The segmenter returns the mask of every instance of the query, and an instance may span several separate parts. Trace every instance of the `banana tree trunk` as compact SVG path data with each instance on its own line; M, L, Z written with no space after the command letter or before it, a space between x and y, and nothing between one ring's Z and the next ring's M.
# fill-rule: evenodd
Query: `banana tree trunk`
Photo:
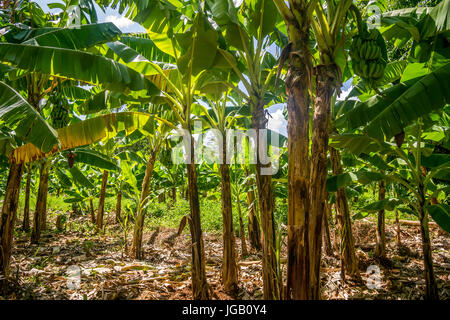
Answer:
M256 209L255 196L254 191L249 191L247 194L248 216L248 230L250 243L253 248L259 251L261 250L261 235L259 223L256 214Z
M43 228L45 221L47 201L48 186L49 170L49 162L46 160L44 160L41 165L40 172L40 176L38 193L36 203L36 209L34 215L33 224L33 228L31 236L31 243L39 243L41 232Z
M336 65L317 65L315 109L313 120L312 134L309 197L310 195L310 208L308 220L310 269L310 284L311 286L310 299L320 299L320 272L323 213L326 212L326 190L327 168L328 139L330 116L330 109L331 99L336 87L337 75Z
M261 236L259 223L256 215L257 209L256 211L257 204L255 200L255 194L254 190L247 191L247 198L248 220L248 231L250 244L253 248L257 250L261 250ZM252 187L252 182L249 180L247 180L247 185L249 188ZM248 178L249 174L247 167L245 167L246 175Z
M378 217L376 235L376 247L374 253L375 256L382 259L386 257L386 249L385 226L385 210L383 209L378 212ZM385 182L383 180L379 182L379 193L378 200L384 200L386 192L385 186Z
M260 216L262 231L262 264L263 268L262 272L264 289L263 292L263 299L267 300L276 299L280 299L281 295L281 279L278 279L278 268L275 251L275 229L273 211L272 186L272 176L269 174L262 174L262 170L271 170L271 163L263 164L261 157L263 151L268 152L260 148L266 144L264 141L260 141L260 130L265 130L267 127L267 121L264 108L264 101L260 100L253 104L252 117L252 126L256 131L256 155L256 178L258 190L260 211L261 217Z
M239 219L240 232L239 233L241 241L241 252L242 256L246 256L248 255L248 251L246 242L245 233L245 229L243 221L240 203L240 201L241 200L237 199L237 207L238 211Z
M122 204L121 206L122 198L122 193L120 191L117 193L116 204L116 211L115 209L116 217L116 223L119 223L121 220L121 212Z
M31 186L32 168L30 164L28 167L27 174L27 178L25 192L24 214L22 229L27 232L30 230L30 200Z
M156 159L155 154L151 153L147 162L146 169L141 191L140 202L138 205L138 211L136 215L136 219L134 229L133 240L132 245L130 249L130 256L136 259L142 259L142 240L145 215L146 210L144 208L148 201L148 197L150 192L150 188L155 160Z
M0 274L6 279L8 278L14 231L14 226L18 205L19 196L22 173L23 173L23 164L19 164L11 163L9 173L0 220ZM7 281L4 281L2 287L6 288Z
M175 206L175 204L177 200L176 189L174 186L172 189L172 194L171 194L173 203Z
M196 165L194 159L194 139L191 137L190 145L185 147L190 148L190 160L187 165L188 187L188 192L190 204L190 215L188 219L190 229L192 246L192 261L191 272L193 299L196 300L207 300L210 298L208 284L207 285L205 262L205 255L203 238L201 226L200 211L198 190L197 181L197 174Z
M339 188L335 194L336 204L336 219L340 233L341 251L341 258L343 261L344 267L347 273L351 276L359 277L358 263L355 252L354 240L352 230L351 220L347 196L346 193L345 188ZM336 149L330 147L330 156L333 175L338 175L343 173L340 152Z
M233 229L232 203L231 194L230 173L229 166L226 162L226 139L223 140L223 153L222 164L220 164L221 182L222 206L223 230L223 245L222 278L223 284L226 291L233 292L237 291L238 285L235 240Z
M329 225L329 215L328 204L326 204L326 209L325 213L323 217L323 227L324 231L323 236L323 240L325 251L327 255L332 256L333 254L333 248L331 242L330 232Z
M95 212L94 207L93 200L91 197L89 200L90 206L91 222L94 226L96 222Z
M310 81L306 72L311 72L311 63L308 59L309 48L305 45L309 42L309 25L301 26L289 26L290 30L289 34L292 45L291 52L304 52L304 58L297 55L291 55L290 63L286 81L286 87L288 94L287 108L288 112L288 239L287 248L288 249L286 299L304 300L309 298L309 273L310 267L307 227L309 211L309 131L309 109L310 101L308 91Z
M434 272L432 256L432 251L430 238L429 231L428 218L428 214L425 209L425 203L426 205L424 188L423 184L419 184L419 217L422 240L422 244L424 264L424 273L426 286L425 299L430 300L439 300L439 296L435 277Z
M98 232L102 230L103 228L103 224L104 208L106 193L106 189L108 178L109 172L106 170L104 170L102 178L102 183L100 195L98 208L97 215L97 230Z

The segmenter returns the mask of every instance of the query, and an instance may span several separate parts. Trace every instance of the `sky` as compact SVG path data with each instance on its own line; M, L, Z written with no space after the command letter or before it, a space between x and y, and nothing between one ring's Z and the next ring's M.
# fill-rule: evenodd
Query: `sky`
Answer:
M119 14L118 9L107 8L104 13L96 4L99 22L112 22L124 33L132 33L145 32L145 29L140 25ZM284 104L276 104L267 109L270 115L268 123L268 128L281 134L287 137L287 122L283 115L283 110L286 105ZM51 11L47 5L48 3L63 2L56 0L38 0L34 2L39 4L45 12ZM347 96L351 89L351 81L347 81L342 88L342 93L338 100L343 100ZM241 90L246 90L241 84L240 86Z
M114 10L110 8L107 8L104 13L99 6L95 5L97 9L98 19L99 17L99 22L111 22L115 24L123 33L132 33L145 32L145 29L139 24L134 22L119 14L118 9ZM45 12L52 11L58 12L60 10L54 9L56 10L50 10L47 5L49 3L53 3L58 2L62 3L62 1L54 0L37 0L33 1L39 4Z

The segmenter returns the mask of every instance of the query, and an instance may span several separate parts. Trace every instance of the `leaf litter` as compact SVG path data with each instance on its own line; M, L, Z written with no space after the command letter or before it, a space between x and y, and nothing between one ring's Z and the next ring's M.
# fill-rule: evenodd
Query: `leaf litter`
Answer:
M120 227L110 224L105 235L98 235L80 230L60 232L45 230L39 245L30 245L28 235L22 234L16 237L11 265L11 291L4 299L71 300L105 300L124 299L153 300L192 299L190 275L190 236L187 232L176 238L176 229L158 227L155 231L144 233L143 244L144 260L132 260L122 251ZM341 262L335 249L332 256L323 254L322 265L322 299L422 299L425 287L421 249L421 240L418 227L402 226L400 248L395 243L395 227L386 223L387 260L381 263L372 256L375 245L375 223L367 220L354 222L353 228L356 250L362 279L341 278ZM239 256L239 292L231 294L225 292L221 284L222 238L218 233L204 233L207 278L213 299L225 299L250 300L262 298L261 256L259 252L251 251L249 256L240 257L240 239L236 236L236 246ZM434 265L440 299L450 299L450 236L441 230L431 229ZM379 286L373 289L368 289L367 282L370 276L367 267L377 265L381 272ZM281 258L281 266L285 278L286 272L285 259ZM79 270L74 282L70 270ZM332 242L336 243L336 232L331 229ZM284 244L281 256L286 257L286 248ZM78 220L88 218L78 216Z

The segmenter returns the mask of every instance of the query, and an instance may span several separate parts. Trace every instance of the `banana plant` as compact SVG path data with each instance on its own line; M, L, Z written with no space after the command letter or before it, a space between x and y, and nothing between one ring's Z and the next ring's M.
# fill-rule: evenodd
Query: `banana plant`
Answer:
M209 108L199 104L198 106L202 111L203 118L206 122L209 128L216 130L219 147L219 160L220 166L222 207L223 227L223 259L222 278L225 290L232 292L237 290L238 283L237 266L236 261L237 257L235 245L232 208L232 189L230 178L230 169L228 153L234 142L229 139L229 129L235 122L242 107L227 107L228 98L231 89L225 87L225 93L221 92L220 88L217 88L215 94L206 94L205 99ZM243 256L247 255L247 251L245 243L245 233L241 235L241 240L243 251ZM241 223L241 234L243 229L240 203L238 203L239 220ZM209 90L212 89L210 84Z
M157 156L160 151L161 147L167 138L170 132L173 128L173 126L169 126L164 122L160 122L158 127L155 126L152 133L148 138L149 159L148 159L145 171L145 175L142 184L139 202L138 203L132 243L130 250L130 254L133 258L138 259L142 258L142 240L145 216L147 204L149 203L150 197L150 186L152 181L153 171ZM170 117L166 118L170 121Z
M250 107L252 118L252 128L256 130L257 139L256 144L257 151L256 172L262 224L265 234L263 246L263 267L264 299L280 299L281 292L277 289L281 287L276 281L277 268L275 258L275 254L272 249L275 237L271 189L271 175L266 175L261 172L270 169L270 164L262 164L261 154L260 131L267 128L267 120L265 106L275 101L279 102L277 96L281 96L283 91L275 85L276 60L269 51L270 46L274 43L275 38L273 34L280 17L272 0L250 0L237 7L234 3L224 0L211 0L206 2L209 8L209 13L221 30L229 50L218 49L223 58L233 70L241 87L230 83L230 79L223 81L224 85L231 87ZM236 51L237 55L232 55L232 51Z
M405 128L405 134L399 139L397 135L395 143L390 143L371 136L360 134L344 134L333 137L332 146L343 148L358 155L367 154L364 158L379 166L390 169L389 173L376 172L372 178L394 182L400 184L409 191L410 197L399 199L385 199L368 206L366 210L383 209L403 202L417 214L421 226L422 244L424 259L426 290L425 295L427 299L438 299L438 294L433 269L431 246L428 225L428 213L445 231L450 232L450 212L447 204L435 204L438 193L446 192L445 186L448 182L448 171L450 159L445 154L439 153L436 144L448 143L448 137L445 133L448 129L438 128L432 119L437 119L431 114L420 118ZM389 162L385 161L381 156L373 157L373 153L388 156ZM341 179L355 180L355 176L350 177L347 173L346 179L341 175ZM448 107L444 112L448 118Z
M187 167L191 207L191 217L190 222L193 247L193 266L192 270L193 294L195 299L205 299L209 297L204 266L204 253L202 235L200 223L200 212L198 200L197 175L194 158L194 146L193 141L190 137L192 126L191 112L201 85L205 83L206 70L219 66L221 62L217 47L218 41L218 35L204 15L200 12L194 15L190 15L191 21L184 29L176 28L177 23L169 24L170 33L161 38L161 34L156 34L152 26L143 25L147 28L151 39L159 49L171 55L176 61L176 66L167 66L163 68L159 65L147 59L141 62L127 64L143 72L150 70L146 75L150 77L156 74L163 80L161 94L158 99L160 103L165 103L169 105L178 125L184 130L185 138L185 149L188 156L187 161ZM167 124L176 129L176 124ZM118 46L109 46L113 50Z

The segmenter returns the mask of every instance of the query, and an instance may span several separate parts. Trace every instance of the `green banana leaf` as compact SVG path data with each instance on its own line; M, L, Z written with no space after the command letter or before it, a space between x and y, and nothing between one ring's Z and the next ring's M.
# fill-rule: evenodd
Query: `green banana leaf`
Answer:
M130 91L141 91L145 90L145 94L150 95L155 95L160 92L155 86L142 75L130 68L111 59L88 52L66 49L19 44L4 43L0 43L0 62L6 62L20 69L81 81L93 85L101 85L107 89L123 92Z
M95 187L90 181L77 167L78 166L73 166L73 167L69 169L70 173L72 176L75 182L79 184L84 187L91 189L94 189Z
M362 103L358 103L354 109L337 119L335 123L337 127L352 130L361 127L370 135L379 139L383 138L388 139L401 132L407 126L420 117L425 115L435 110L441 109L450 102L450 83L448 80L450 77L450 63L449 63L423 77L419 79L413 79L406 82L394 86L384 91L383 96L377 95Z
M120 169L115 162L110 160L107 156L99 152L94 150L84 149L77 149L73 152L77 155L75 155L74 159L76 163L81 163L96 167L101 169L113 171L120 170Z
M450 206L446 204L438 204L434 205L428 206L426 208L428 212L432 217L435 222L443 229L447 232L450 233Z
M121 31L112 23L108 22L109 23L82 25L78 28L70 28L56 29L47 33L39 35L22 43L23 44L36 45L41 46L63 48L77 50L88 48L97 45L112 41L120 35Z
M0 119L2 123L15 131L15 135L27 142L31 143L37 148L44 152L48 152L59 143L57 133L45 120L20 94L7 84L0 82Z

